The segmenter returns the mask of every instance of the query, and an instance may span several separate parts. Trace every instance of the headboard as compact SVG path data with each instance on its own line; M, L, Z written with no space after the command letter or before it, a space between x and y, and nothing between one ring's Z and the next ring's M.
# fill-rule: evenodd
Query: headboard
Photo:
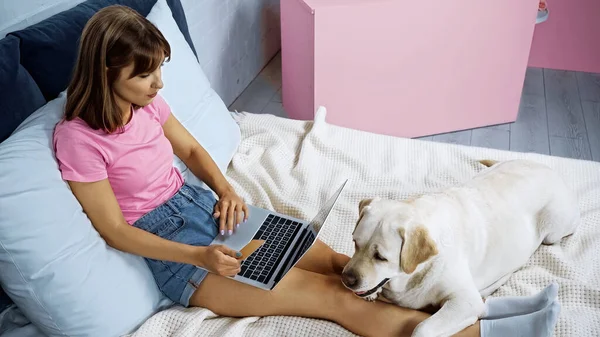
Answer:
M119 4L131 7L146 17L157 0L88 0L66 11L58 13L38 23L20 30L8 33L6 37L0 41L0 55L4 55L0 60L0 93L3 93L0 101L0 142L4 141L21 122L42 105L57 97L60 92L66 89L76 60L79 37L87 20L100 9L112 4ZM179 0L167 0L177 24L193 52L197 55L189 33L184 11Z

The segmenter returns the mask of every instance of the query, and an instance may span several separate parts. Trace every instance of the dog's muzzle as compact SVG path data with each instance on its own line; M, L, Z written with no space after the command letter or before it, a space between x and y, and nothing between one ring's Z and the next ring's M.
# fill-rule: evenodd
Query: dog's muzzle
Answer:
M357 296L361 297L365 297L370 295L374 293L380 288L386 284L389 280L389 278L385 278L387 279L382 280L378 285L368 291L355 293Z

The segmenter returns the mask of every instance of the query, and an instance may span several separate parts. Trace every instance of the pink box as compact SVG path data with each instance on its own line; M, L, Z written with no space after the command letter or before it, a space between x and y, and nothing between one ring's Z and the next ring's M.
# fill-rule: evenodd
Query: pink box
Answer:
M521 96L538 6L538 0L463 1L353 0L281 0L283 100L284 108L291 118L307 120L312 118L319 105L327 107L327 121L336 125L399 137L416 137L515 121Z
M530 66L536 67L600 73L600 0L548 0L549 17L547 21L536 26L533 38L529 62Z

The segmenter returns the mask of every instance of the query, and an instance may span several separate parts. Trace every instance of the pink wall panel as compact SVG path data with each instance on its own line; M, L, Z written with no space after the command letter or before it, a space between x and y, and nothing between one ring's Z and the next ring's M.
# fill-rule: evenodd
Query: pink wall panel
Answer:
M529 66L538 67L600 73L600 0L548 0L549 17L547 21L536 26L533 39L529 61Z

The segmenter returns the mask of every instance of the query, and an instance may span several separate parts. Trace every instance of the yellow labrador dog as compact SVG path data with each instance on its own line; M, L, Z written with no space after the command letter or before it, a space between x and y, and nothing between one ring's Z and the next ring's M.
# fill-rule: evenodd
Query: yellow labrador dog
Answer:
M376 300L380 294L388 301L404 307L419 309L433 306L441 308L416 328L413 337L450 336L475 323L484 313L483 297L490 295L508 280L513 273L525 264L541 243L552 244L573 233L581 220L577 198L557 173L546 166L531 161L515 160L498 163L484 160L479 162L488 167L464 185L425 195L411 200L399 201L376 198L363 200L359 205L359 219L353 234L356 251L343 271L342 280L345 286L367 300Z

